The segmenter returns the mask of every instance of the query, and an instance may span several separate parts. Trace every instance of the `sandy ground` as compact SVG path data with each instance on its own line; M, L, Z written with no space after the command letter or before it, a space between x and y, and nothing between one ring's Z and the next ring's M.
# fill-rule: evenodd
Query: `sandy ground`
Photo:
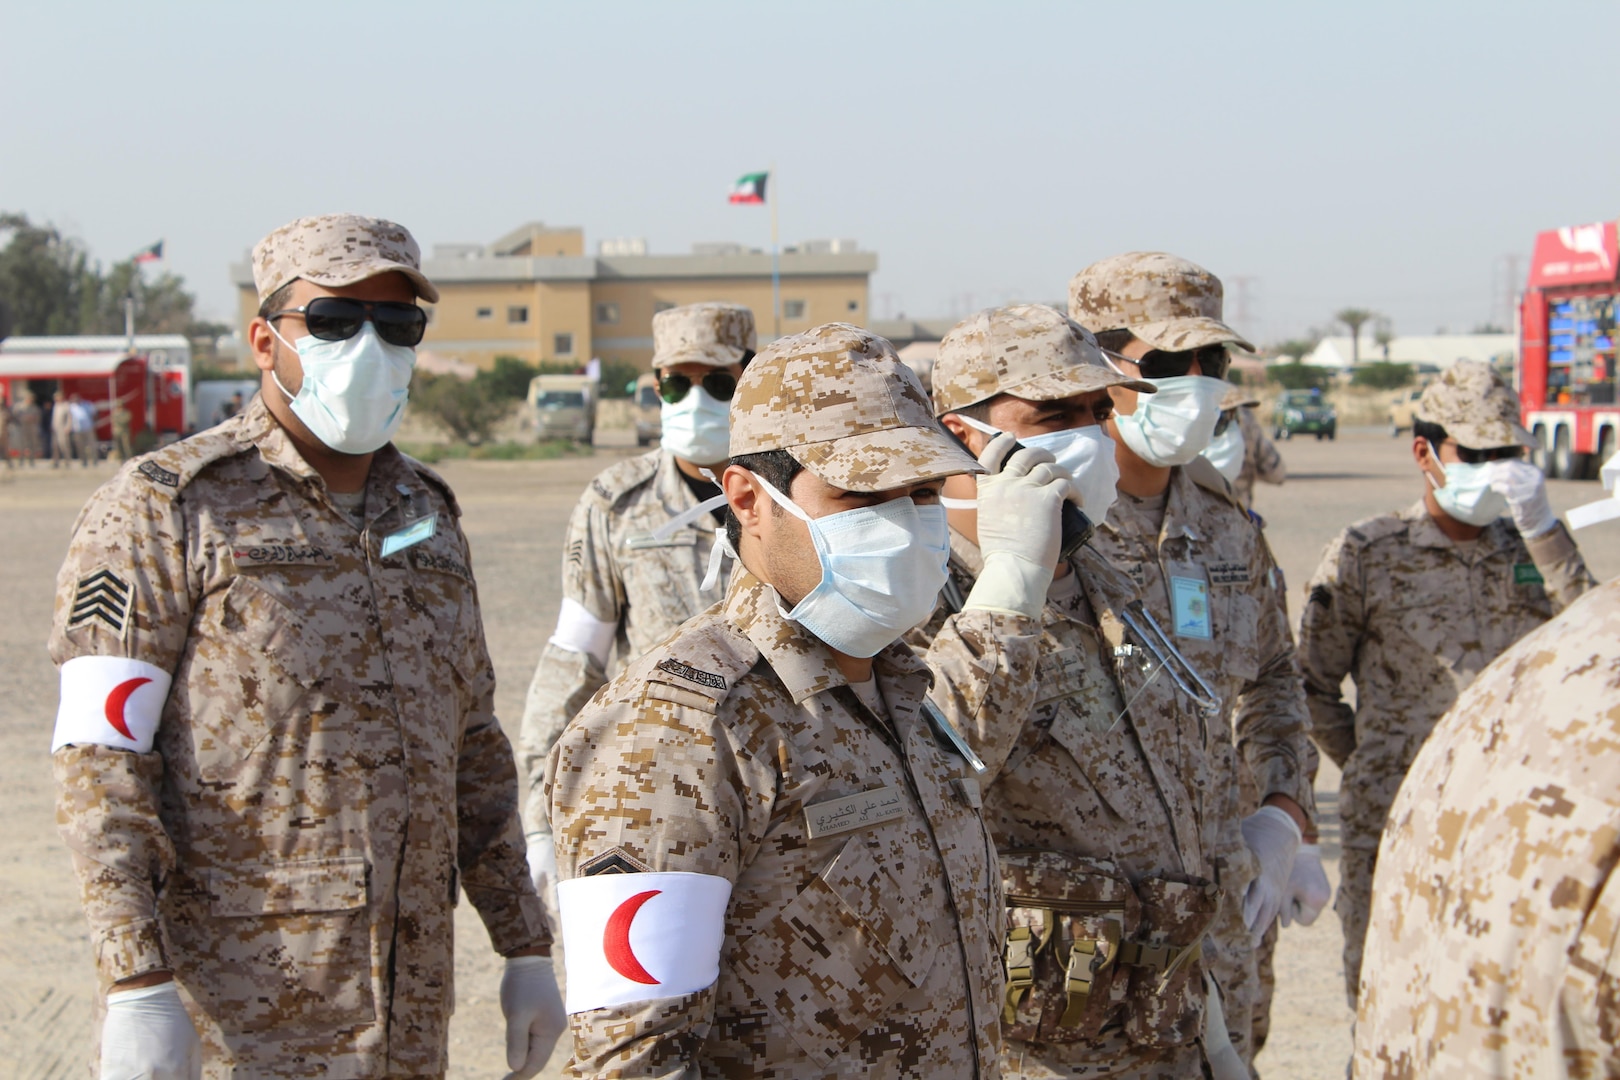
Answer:
M93 981L89 944L68 859L54 831L48 747L57 696L56 675L44 648L50 625L54 578L79 506L113 468L105 464L96 471L0 473L0 509L5 544L0 563L0 757L0 803L11 825L0 831L0 1064L0 1073L26 1080L85 1075ZM482 594L489 642L500 682L499 707L514 727L535 660L555 620L561 539L569 510L591 475L633 448L599 447L594 458L540 463L451 463L444 471L461 496ZM1296 441L1282 445L1292 478L1284 488L1261 487L1257 497L1272 545L1288 578L1295 617L1303 585L1332 534L1353 520L1409 504L1420 491L1405 442L1370 430L1345 432L1337 442ZM1329 910L1311 927L1284 931L1278 957L1278 992L1272 1039L1257 1063L1263 1075L1278 1077L1340 1077L1349 1051L1349 1013L1343 1001L1338 921ZM458 1010L452 1024L452 1077L499 1077L506 1071L497 997L499 966L475 914L464 903L458 912ZM1620 573L1620 528L1600 526L1579 536L1595 574L1602 580ZM1336 801L1338 778L1328 765L1318 784L1328 873L1337 876ZM1600 495L1596 484L1553 483L1552 499L1559 512ZM560 1052L547 1076L562 1076ZM603 432L621 443L627 433Z

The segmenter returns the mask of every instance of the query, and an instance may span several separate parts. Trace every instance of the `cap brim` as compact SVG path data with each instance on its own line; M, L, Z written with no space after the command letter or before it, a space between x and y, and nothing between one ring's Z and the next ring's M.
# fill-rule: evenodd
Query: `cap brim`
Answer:
M651 361L653 368L670 367L685 363L691 363L714 367L728 367L742 362L745 350L717 344L708 346L684 346L662 354L655 354Z
M1153 383L1096 365L1087 364L1072 366L1056 371L1043 374L1015 383L1003 383L996 393L1034 401L1060 400L1080 394L1120 386L1143 393L1155 393L1157 388Z
M1220 409L1224 411L1247 406L1257 406L1262 403L1262 399L1253 393L1247 392L1241 388L1234 388L1227 391L1220 404Z
M1443 424L1446 434L1461 446L1474 450L1490 450L1517 445L1534 450L1538 444L1533 435L1520 424L1498 422L1484 425L1466 424Z
M386 259L374 259L353 267L341 274L322 274L305 272L297 275L320 286L333 287L352 285L388 273L400 273L410 280L418 297L430 303L438 303L440 293L430 280L419 270Z
M842 490L862 492L886 491L958 474L984 472L983 468L943 430L909 426L787 447L788 454L823 481Z
M1219 320L1208 317L1195 316L1140 324L1127 327L1134 336L1156 349L1168 352L1182 352L1217 344L1234 344L1252 353L1255 347L1230 327Z

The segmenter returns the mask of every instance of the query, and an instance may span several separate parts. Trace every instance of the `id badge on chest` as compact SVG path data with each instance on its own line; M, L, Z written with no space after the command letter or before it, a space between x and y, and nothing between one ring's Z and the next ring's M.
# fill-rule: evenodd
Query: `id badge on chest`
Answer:
M1169 580L1170 585L1173 632L1179 637L1207 640L1212 638L1208 586L1205 579L1173 576Z

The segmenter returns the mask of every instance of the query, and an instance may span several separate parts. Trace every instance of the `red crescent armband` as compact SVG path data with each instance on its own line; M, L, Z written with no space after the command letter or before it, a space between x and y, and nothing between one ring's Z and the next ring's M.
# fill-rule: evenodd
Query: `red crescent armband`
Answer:
M137 659L111 656L87 655L69 659L60 668L60 701L51 748L53 753L65 745L97 744L146 754L151 751L171 682L171 675L162 669Z
M722 877L684 872L607 873L559 882L558 891L566 967L567 1012L572 1013L694 993L711 985L718 979L725 915L733 883Z

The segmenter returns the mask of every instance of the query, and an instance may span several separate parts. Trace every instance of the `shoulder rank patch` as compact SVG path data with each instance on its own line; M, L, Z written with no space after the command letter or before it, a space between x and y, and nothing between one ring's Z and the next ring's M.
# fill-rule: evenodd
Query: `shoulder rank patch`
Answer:
M136 470L154 483L177 488L179 481L179 475L162 467L152 460L143 461Z
M131 598L129 584L103 566L78 581L67 626L72 628L98 619L121 636L127 623Z
M1326 609L1330 609L1332 604L1332 594L1325 585L1317 585L1310 588L1308 603L1318 605Z
M727 682L722 676L699 670L673 659L665 659L656 664L657 669L699 685L718 690L727 690Z
M578 876L585 877L650 872L650 867L631 856L620 847L615 847L593 858L580 865Z

